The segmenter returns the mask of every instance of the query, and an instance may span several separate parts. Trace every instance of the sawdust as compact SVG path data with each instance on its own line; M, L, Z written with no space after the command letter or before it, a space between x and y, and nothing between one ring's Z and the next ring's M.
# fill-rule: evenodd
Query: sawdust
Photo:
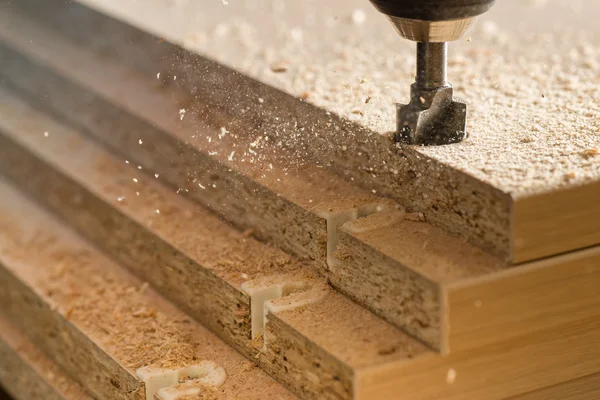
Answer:
M254 385L283 398L294 398L259 370L248 370L243 367L245 359L205 329L160 297L154 291L93 249L6 186L0 182L4 207L0 216L0 250L5 258L12 260L9 264L18 277L32 286L63 315L70 309L69 320L103 348L122 365L133 373L138 367L151 365L162 368L176 368L201 360L211 360L226 369L229 378L221 389L239 397L242 392L250 398L263 398Z
M106 155L91 166L102 174L97 181L102 183L102 195L114 198L121 196L125 199L114 205L123 209L141 220L169 243L176 246L198 263L208 268L224 280L237 287L245 281L262 277L268 275L285 273L297 270L302 265L280 250L251 238L251 232L240 233L217 217L201 207L178 195L146 175L138 173L124 164L117 164L115 158ZM127 176L135 174L140 177L137 183L132 182ZM109 177L121 177L115 182L110 182ZM152 211L159 209L159 215Z
M133 279L126 279L117 271L107 267L102 275L98 268L108 260L101 260L89 250L75 252L60 245L54 236L49 236L46 232L38 231L30 240L15 248L15 252L34 247L41 255L46 255L48 263L55 267L49 269L50 277L43 271L37 274L36 283L52 301L57 304L64 314L69 313L68 319L83 326L104 344L113 350L116 358L128 368L133 370L146 365L153 365L163 368L174 368L186 365L198 359L202 344L195 341L192 334L191 320L185 317L173 319L170 315L158 311L149 299L150 295L140 293L140 288ZM14 252L12 256L24 257Z
M452 46L449 64L449 75L457 94L469 103L468 140L458 145L419 149L422 153L517 196L585 183L600 177L600 164L597 159L579 156L584 150L600 148L600 79L600 52L594 42L599 32L590 16L596 13L564 1L530 3L506 0L497 4L488 15L484 16L471 34L472 42L462 41ZM165 3L161 0L152 0L141 11L135 1L85 0L90 4L158 33L260 80L379 133L394 130L394 103L408 100L408 89L414 78L414 45L399 38L383 17L362 1L332 2L326 4L313 0L299 4L276 1L252 0L226 7L202 4L202 11L192 2ZM286 63L285 73L273 73L271 66L283 59ZM514 24L514 15L520 15L521 24ZM287 144L293 146L294 137L290 136ZM573 178L565 181L565 174L571 174Z

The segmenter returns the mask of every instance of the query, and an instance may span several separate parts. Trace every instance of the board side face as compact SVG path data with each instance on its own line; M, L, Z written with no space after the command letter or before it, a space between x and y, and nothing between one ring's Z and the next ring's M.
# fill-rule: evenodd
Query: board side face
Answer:
M587 400L600 398L600 373L596 373L588 376L548 387L543 389L512 397L507 400L533 400L556 399L583 400Z
M513 263L520 263L600 244L600 182L596 181L587 185L542 194L530 197L518 198L514 200L512 236L513 240L513 252L512 259Z
M598 372L600 368L597 360L600 355L600 319L594 317L556 327L469 351L451 353L444 357L436 355L416 358L409 363L392 363L376 368L370 368L358 372L355 383L357 390L356 399L370 399L393 400L410 393L410 400L495 400L508 398L579 378Z
M448 340L450 352L460 352L479 347L492 344L501 338L511 338L563 324L575 323L579 319L600 316L600 298L597 294L600 283L600 246L520 266L478 279L452 285L446 288L447 298L446 311L449 325Z

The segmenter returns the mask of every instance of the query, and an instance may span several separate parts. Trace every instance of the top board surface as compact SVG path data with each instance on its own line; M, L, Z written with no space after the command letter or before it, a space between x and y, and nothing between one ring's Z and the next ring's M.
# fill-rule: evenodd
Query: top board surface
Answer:
M502 0L487 14L480 18L468 36L450 45L449 76L457 96L469 104L468 139L461 144L438 147L422 147L420 151L444 164L462 171L516 198L600 181L600 47L600 26L594 21L600 10L600 3L582 0ZM213 0L200 2L184 0L80 0L87 4L220 62L248 75L379 133L393 131L395 124L394 102L407 103L415 67L414 44L399 37L384 16L375 11L367 0L307 0L295 2L280 0ZM257 99L257 106L270 107Z

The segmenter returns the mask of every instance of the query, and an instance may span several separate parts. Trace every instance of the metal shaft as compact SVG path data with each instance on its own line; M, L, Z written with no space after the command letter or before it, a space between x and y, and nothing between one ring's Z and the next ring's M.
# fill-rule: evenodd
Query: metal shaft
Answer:
M416 86L421 89L433 89L448 86L447 79L447 42L436 43L428 42L429 43L417 42L417 63Z

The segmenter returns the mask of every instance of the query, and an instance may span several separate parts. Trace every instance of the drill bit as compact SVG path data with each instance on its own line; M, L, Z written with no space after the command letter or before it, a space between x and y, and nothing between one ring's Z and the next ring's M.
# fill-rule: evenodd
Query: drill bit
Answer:
M415 145L441 145L460 142L466 137L467 104L462 101L454 98L452 85L447 81L447 60L448 42L458 40L474 22L475 17L489 10L495 0L371 0L375 7L387 16L402 37L417 42L417 68L415 82L411 87L409 104L397 104L397 129L393 137L396 142Z
M466 103L454 98L452 85L447 81L446 67L447 63L447 43L431 43L417 42L417 66L416 81L411 87L411 99L409 105L397 104L397 129L394 138L397 142L419 145L441 145L459 142L466 137L466 117L467 107Z

